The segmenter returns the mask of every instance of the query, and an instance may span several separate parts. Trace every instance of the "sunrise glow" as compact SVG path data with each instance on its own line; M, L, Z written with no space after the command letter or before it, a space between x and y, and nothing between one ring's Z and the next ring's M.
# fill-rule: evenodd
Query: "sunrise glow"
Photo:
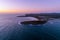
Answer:
M0 12L5 13L28 13L32 12L30 13L37 12L59 12L60 10L60 5L59 7L60 1L59 3L60 0L43 0L45 1L41 0L0 0Z

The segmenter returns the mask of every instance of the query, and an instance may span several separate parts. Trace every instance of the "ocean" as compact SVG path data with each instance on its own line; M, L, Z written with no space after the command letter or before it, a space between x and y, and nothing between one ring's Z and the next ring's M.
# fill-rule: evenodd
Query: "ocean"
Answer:
M20 22L24 20L28 20L32 19L33 21L33 18L27 18L29 19L25 18L23 18L19 17L21 18L17 17L19 14L1 14L0 17L0 40L60 40L60 19L49 20L46 24L42 25L21 25Z

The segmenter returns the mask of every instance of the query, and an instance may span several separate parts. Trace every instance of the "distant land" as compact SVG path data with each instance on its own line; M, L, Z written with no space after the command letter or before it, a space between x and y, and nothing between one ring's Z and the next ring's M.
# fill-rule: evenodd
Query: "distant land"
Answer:
M53 18L60 18L60 13L28 13L30 14L25 14L25 16L32 16L30 17L35 16L45 16ZM18 15L18 17L19 17L19 16Z

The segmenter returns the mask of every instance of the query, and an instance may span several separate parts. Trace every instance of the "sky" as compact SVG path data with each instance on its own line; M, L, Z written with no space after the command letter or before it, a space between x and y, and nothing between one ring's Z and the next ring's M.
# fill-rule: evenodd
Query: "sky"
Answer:
M43 12L60 12L60 0L0 0L0 12L6 13L4 12L11 13L9 12L14 13L22 13L20 12L25 13L33 13L40 12L38 13Z

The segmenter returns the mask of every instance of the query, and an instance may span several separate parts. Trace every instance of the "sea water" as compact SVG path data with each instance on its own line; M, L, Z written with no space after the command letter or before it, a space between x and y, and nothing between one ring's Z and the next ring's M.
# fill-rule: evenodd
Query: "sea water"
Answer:
M19 23L23 20L26 20L28 18L23 18L19 17L21 18L16 17L20 14L16 15L17 14L7 14L3 15L4 14L0 15L0 40L60 40L60 19L49 20L48 22L43 25L22 25Z

